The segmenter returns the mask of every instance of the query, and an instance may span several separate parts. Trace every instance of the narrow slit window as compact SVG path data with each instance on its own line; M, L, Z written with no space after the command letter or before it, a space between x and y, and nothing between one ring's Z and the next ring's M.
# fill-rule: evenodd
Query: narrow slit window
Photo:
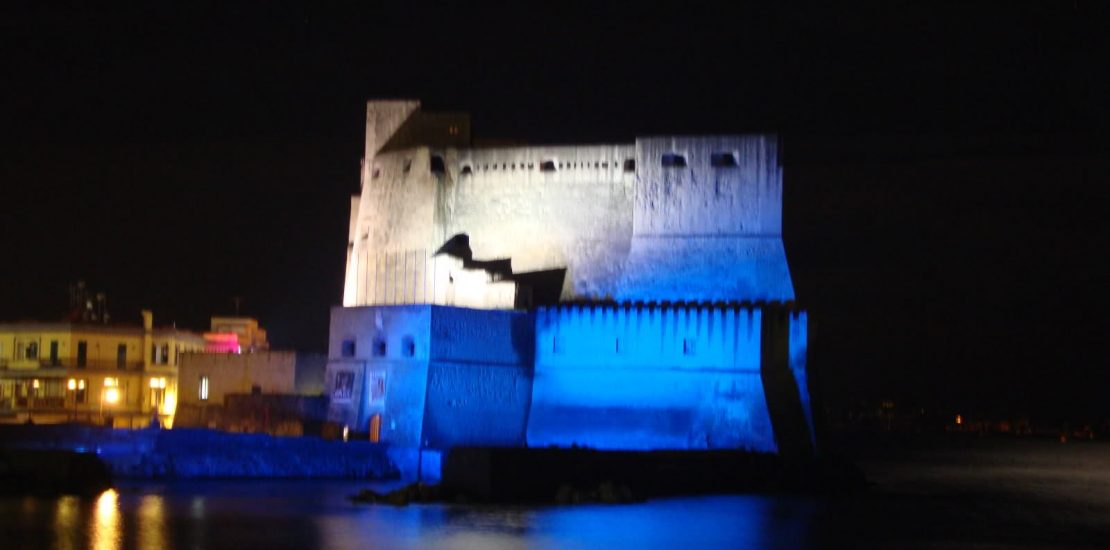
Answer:
M696 355L696 342L692 339L683 339L683 355Z
M379 357L383 357L386 355L387 347L386 340L379 338L374 340L373 351L375 356Z
M683 168L687 166L686 156L675 153L670 153L662 155L661 164L663 167L674 168Z
M430 171L434 174L443 174L446 172L445 163L443 157L439 155L433 155L430 159Z
M711 154L711 166L718 168L732 168L738 166L736 155L730 152L719 152Z
M401 348L403 356L408 357L413 357L415 354L415 344L413 336L405 336L402 340L402 346Z

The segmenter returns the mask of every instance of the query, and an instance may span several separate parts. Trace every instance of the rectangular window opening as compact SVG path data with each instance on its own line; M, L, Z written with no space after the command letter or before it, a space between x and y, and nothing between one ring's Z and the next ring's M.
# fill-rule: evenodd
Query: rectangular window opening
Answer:
M684 168L687 166L686 157L683 155L675 153L670 153L662 155L661 164L663 167L674 168Z
M356 352L356 342L352 339L344 340L341 345L341 357L354 357Z
M443 174L446 172L445 163L443 157L438 155L433 155L430 159L430 171L434 174Z
M71 381L71 383L74 387L74 394L75 404L85 404L87 401L87 379L76 379Z
M333 397L341 399L349 399L353 396L354 378L354 373L349 371L341 371L336 373L336 377L333 389Z
M711 166L718 168L732 168L738 166L736 155L730 152L719 152L711 154Z
M371 383L371 401L377 401L383 399L385 395L384 375L376 374L372 376Z

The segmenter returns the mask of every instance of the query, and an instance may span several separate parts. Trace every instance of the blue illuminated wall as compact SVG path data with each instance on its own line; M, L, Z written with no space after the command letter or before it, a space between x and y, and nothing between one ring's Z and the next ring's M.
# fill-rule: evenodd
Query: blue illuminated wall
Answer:
M461 445L502 446L524 446L525 425L532 392L532 363L534 340L534 323L532 314L518 311L482 310L453 307L432 306L431 343L431 363L427 383L423 429L425 447L445 448Z
M328 370L332 420L365 434L375 414L381 421L381 439L398 447L447 449L458 446L578 446L602 449L744 449L763 452L812 453L812 421L805 370L806 315L783 305L611 304L542 307L533 313L424 305L334 308L332 355ZM354 391L347 396L337 391L341 372L355 373ZM354 357L344 357L343 341L355 341Z
M737 448L773 452L777 449L761 379L760 345L762 314L759 308L739 307L574 305L540 309L536 314L536 367L527 443L531 446L585 446L602 449L684 449Z
M525 425L532 392L532 354L534 343L533 315L523 312L474 309L427 305L333 308L326 387L331 397L329 419L360 434L369 433L372 417L380 419L380 440L402 446L445 448L460 445L524 446ZM338 384L353 377L351 391L347 392Z
M799 390L800 399L810 438L811 445L816 449L816 442L814 422L814 418L808 389L809 383L807 372L808 314L804 311L795 311L792 316L790 322L789 347L789 364Z

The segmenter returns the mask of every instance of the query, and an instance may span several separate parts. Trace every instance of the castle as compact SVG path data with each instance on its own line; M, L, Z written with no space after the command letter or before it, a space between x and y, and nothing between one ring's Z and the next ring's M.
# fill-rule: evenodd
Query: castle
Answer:
M395 445L444 449L460 445L584 446L613 449L743 448L772 452L812 452L813 434L805 371L806 313L793 307L794 292L781 235L782 173L775 136L647 137L623 144L520 147L473 147L467 114L423 112L418 101L370 101L367 106L361 193L352 197L343 303L332 310L327 379L331 420Z

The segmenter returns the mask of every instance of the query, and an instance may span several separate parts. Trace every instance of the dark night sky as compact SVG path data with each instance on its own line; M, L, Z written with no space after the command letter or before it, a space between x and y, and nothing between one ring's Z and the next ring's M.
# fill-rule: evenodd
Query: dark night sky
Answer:
M1095 265L1105 252L1104 205L1110 167L1110 80L1106 56L1108 11L1096 2L1026 3L944 3L795 11L733 3L729 9L674 4L664 12L565 4L554 10L469 11L370 4L341 12L276 4L195 5L153 2L136 12L19 4L0 7L0 319L57 318L65 308L66 282L81 278L106 291L116 320L136 320L139 307L153 307L157 322L204 329L209 315L231 311L231 295L245 296L245 313L259 316L277 347L324 348L328 308L340 300L349 195L357 190L366 98L419 97L427 109L470 111L476 136L546 143L629 141L637 134L780 132L785 147L785 240L800 301L813 312L812 364L829 403L886 396L938 406L1074 417L1110 414L1104 395L1110 375L1103 343L1106 274Z

